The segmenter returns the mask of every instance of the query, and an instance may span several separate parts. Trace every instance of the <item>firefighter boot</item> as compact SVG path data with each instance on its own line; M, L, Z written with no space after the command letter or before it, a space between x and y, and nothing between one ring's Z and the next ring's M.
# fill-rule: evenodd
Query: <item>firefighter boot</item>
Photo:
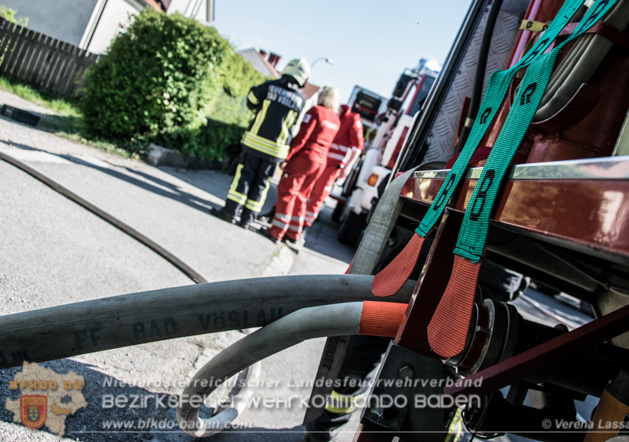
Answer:
M275 244L277 244L281 242L281 240L272 236L269 229L267 228L262 228L257 232L259 233L263 236L270 240Z
M209 209L209 213L214 216L232 224L236 224L236 218L233 216L225 212L225 210L221 209L219 210L212 207L212 208Z
M256 218L256 220L262 223L269 224L272 222L273 218L275 215L275 204L268 212L261 214L259 214Z
M241 213L240 220L238 224L241 227L247 230L248 230L251 225L256 218L256 213L253 212L245 207L242 211Z

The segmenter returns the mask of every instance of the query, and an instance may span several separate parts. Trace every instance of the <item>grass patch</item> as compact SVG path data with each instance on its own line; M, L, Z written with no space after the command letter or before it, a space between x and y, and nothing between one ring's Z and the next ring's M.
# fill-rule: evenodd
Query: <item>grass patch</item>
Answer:
M80 112L78 109L78 100L66 99L62 99L53 96L47 92L38 90L24 84L4 78L0 77L0 89L4 90L25 99L30 102L47 108L63 116L70 117L80 117Z
M39 90L25 84L0 77L0 89L20 97L32 103L47 108L57 114L41 115L38 128L64 138L94 147L104 151L117 154L125 158L139 158L145 148L144 143L138 142L125 145L124 149L109 141L88 136L84 127L78 99L64 99L56 97L45 91Z

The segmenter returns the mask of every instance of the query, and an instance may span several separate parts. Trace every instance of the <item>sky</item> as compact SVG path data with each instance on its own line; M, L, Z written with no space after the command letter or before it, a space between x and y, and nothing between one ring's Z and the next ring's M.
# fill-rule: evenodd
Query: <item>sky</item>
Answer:
M331 85L340 89L342 102L347 102L354 86L359 85L388 98L399 76L405 69L415 67L421 58L432 59L443 63L472 0L287 0L262 1L258 0L215 0L215 20L212 24L222 36L228 39L236 49L256 48L276 53L282 57L277 67L281 70L293 58L305 58L311 63L321 57L335 60L333 66L320 59L314 64L309 82L320 86Z

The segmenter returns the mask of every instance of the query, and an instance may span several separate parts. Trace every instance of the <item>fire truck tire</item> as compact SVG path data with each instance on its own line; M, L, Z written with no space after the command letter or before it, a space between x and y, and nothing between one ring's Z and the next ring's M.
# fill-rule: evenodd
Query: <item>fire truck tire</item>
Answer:
M341 243L346 244L353 247L357 246L362 236L363 231L366 226L366 222L367 214L362 213L358 214L350 210L347 213L343 219L337 235L338 239Z

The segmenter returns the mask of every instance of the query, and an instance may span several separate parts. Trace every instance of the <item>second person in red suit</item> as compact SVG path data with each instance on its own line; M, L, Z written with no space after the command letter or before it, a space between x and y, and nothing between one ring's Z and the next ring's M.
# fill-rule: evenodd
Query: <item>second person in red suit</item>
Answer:
M317 106L312 107L304 116L299 132L291 143L289 153L284 164L282 176L277 188L278 198L275 208L275 213L271 227L268 231L264 231L265 235L275 242L283 240L290 246L297 247L304 224L306 209L306 205L316 181L324 171L330 146L340 128L340 120L337 114L339 107L339 92L335 87L325 86L319 94Z
M340 129L331 145L327 158L327 163L324 171L314 185L306 210L304 229L310 227L317 217L324 201L328 197L337 178L346 178L364 146L363 125L359 114L351 111L350 106L342 105L340 109Z

